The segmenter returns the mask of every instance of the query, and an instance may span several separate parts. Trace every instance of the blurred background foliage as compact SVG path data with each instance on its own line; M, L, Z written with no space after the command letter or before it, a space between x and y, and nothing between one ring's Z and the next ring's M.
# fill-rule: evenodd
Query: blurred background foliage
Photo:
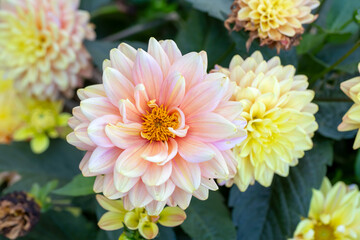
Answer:
M162 227L157 239L170 240L175 239L184 240L188 239L205 240L219 239L264 240L281 240L291 236L301 216L307 215L312 188L318 188L326 173L333 182L340 180L350 183L360 184L360 153L351 149L355 132L338 132L337 129L342 117L353 103L340 91L339 86L341 82L358 75L357 66L360 60L360 0L322 0L321 7L317 9L319 18L307 28L300 45L287 52L281 50L280 57L283 64L291 64L297 67L297 73L308 75L311 89L316 91L315 101L320 109L316 116L319 128L314 139L314 150L308 151L297 167L292 168L288 179L276 176L270 189L256 185L249 188L248 192L242 193L235 187L210 194L210 199L204 202L194 199L187 211L188 218L182 226L174 229ZM203 50L207 51L209 59L209 71L216 63L227 67L233 55L239 54L244 58L249 56L254 50L260 50L267 59L277 55L275 50L260 47L255 40L249 52L246 49L247 34L243 32L228 32L224 27L223 23L230 11L232 0L81 0L81 8L90 12L92 22L96 25L97 41L85 43L96 67L94 79L88 79L87 85L101 82L102 61L109 56L109 50L124 41L135 47L146 49L148 39L153 36L157 39L174 39L183 53ZM7 189L1 188L2 194L17 190L31 191L45 206L40 222L30 234L22 239L114 240L119 237L120 231L108 232L97 229L97 220L104 212L97 204L92 190L93 178L85 178L81 176L77 166L84 154L62 140L52 140L50 148L43 154L34 156L27 143L14 143L10 146L0 145L0 171L17 171L21 176L21 180ZM78 103L75 98L65 103L68 111Z

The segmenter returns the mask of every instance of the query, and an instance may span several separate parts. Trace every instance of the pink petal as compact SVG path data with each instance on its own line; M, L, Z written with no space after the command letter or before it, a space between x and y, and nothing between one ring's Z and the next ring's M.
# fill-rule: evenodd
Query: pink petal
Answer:
M121 43L118 47L119 50L132 61L134 62L136 58L137 51L131 46L125 43Z
M144 159L150 162L159 163L157 164L162 164L166 162L168 155L168 146L167 142L161 142L154 141L156 142L148 143L147 142L146 147L141 156Z
M161 44L161 45L167 55L169 59L171 64L172 64L179 59L182 55L179 49L174 41L170 40L165 40L159 43Z
M141 118L143 118L142 117L138 110L134 105L134 104L127 99L126 100L122 99L124 100L120 100L119 104L119 108L120 114L122 117L123 122L127 124L128 123L133 123L133 122L137 123L141 123L143 122Z
M153 201L147 205L146 206L146 210L148 214L148 215L153 216L159 216L162 211L164 208L166 204L166 201L159 202L154 200L155 201Z
M94 183L93 190L95 193L99 193L103 192L104 178L104 176L102 175L98 175L100 176L97 176Z
M84 156L80 163L79 167L83 175L86 177L96 176L98 174L91 173L89 170L89 160L92 154L91 150L90 152L89 150Z
M215 151L216 155L214 158L209 161L204 162L200 163L202 177L212 178L218 178L227 179L229 175L229 171L226 160L224 158L220 151L218 150L214 147L213 150Z
M95 84L97 85L92 85L87 87L83 89L79 89L77 92L77 94L80 100L84 100L90 98L105 97L106 95L104 88L102 84Z
M87 131L88 127L88 123L84 122L86 123L82 123L75 128L74 131L75 134L78 139L87 145L91 146L92 147L96 147L96 146L91 140L88 135Z
M208 178L202 177L201 181L201 185L213 191L215 191L219 189L214 179L210 178Z
M223 151L228 150L233 148L237 145L241 143L247 138L246 131L242 129L238 129L238 131L235 135L230 138L214 142L212 144L221 151Z
M228 151L223 151L222 154L227 164L229 170L229 174L230 178L233 178L237 172L237 167L238 163L232 150L226 150Z
M141 178L144 183L149 186L158 186L164 183L170 178L172 171L172 162L170 161L163 165L159 165L155 163L150 163L147 170Z
M102 117L101 117L94 120L90 123L87 130L89 138L97 145L103 147L111 147L115 146L113 144L107 136L105 130L106 125L111 124L115 124L120 121L120 116L112 115L107 115Z
M192 196L192 194L182 190L183 189L177 188L176 188L173 193L171 198L169 199L168 204L169 206L173 206L174 207L178 205L180 208L185 209L189 206Z
M144 84L146 90L150 100L154 99L158 99L158 98L163 80L163 74L159 65L153 57L149 54L141 49L139 49L137 55L134 66L133 71L133 77L135 84Z
M206 81L199 84L190 89L186 94L182 103L179 108L182 110L187 118L191 117L191 115L195 115L204 112L209 112L215 110L223 96L226 90L229 83L228 78L223 81Z
M215 153L209 145L198 140L190 137L185 137L187 138L177 138L177 140L179 151L180 156L185 160L192 163L197 163L201 162L208 161L214 157Z
M144 184L140 181L129 191L129 197L130 201L134 207L144 207L148 204L153 200L149 193L148 193L146 188Z
M175 71L168 75L164 82L163 83L161 89L159 101L159 105L163 105L167 107L169 109L171 109L180 105L184 97L185 93L185 80L183 76L178 72Z
M195 116L188 120L187 122L189 126L189 130L188 134L197 138L204 142L212 142L219 141L232 136L237 133L237 127L231 122L223 117L219 115L214 113L209 112L207 113L202 113Z
M93 152L89 160L89 168L90 172L98 174L107 174L112 173L115 163L117 159L120 155L122 151L121 149L115 148L107 148L97 147Z
M112 49L110 52L110 60L113 68L117 69L123 76L131 81L132 77L132 73L131 69L132 69L134 64L132 60L131 60L124 54L118 49Z
M119 148L124 149L125 149L136 146L141 146L145 144L146 140L142 138L141 139L140 133L142 128L140 124L136 123L124 124L120 122L116 125L114 125L110 124L105 127L105 130L106 134L113 144Z
M228 81L228 77L222 73L217 72L215 73L211 73L207 74L204 80L204 81L215 82L219 81L224 82ZM237 86L236 82L230 81L227 87L224 92L222 99L222 101L229 101L235 91Z
M178 156L174 158L172 162L173 164L173 170L171 175L171 179L177 187L181 188L182 189L187 192L191 193L195 191L200 186L201 178L201 171L199 165L197 164L187 162L178 155Z
M122 198L124 207L127 211L131 211L135 208L131 202L128 195L127 195Z
M208 199L209 191L209 189L203 186L200 186L195 192L194 190L193 196L194 196L199 199L201 200L205 200Z
M122 193L126 193L127 192L138 182L140 178L139 177L135 178L133 178L127 177L121 174L116 171L114 171L114 183L117 190Z
M81 122L87 122L89 121L85 115L83 113L80 107L81 106L76 106L78 107L74 107L72 111L73 116Z
M167 162L171 160L175 157L178 152L178 145L176 141L172 138L171 137L167 143L168 147L168 156L166 160L164 161Z
M171 67L169 71L169 74L176 71L181 73L180 74L185 77L186 85L186 91L187 91L197 84L203 80L206 74L206 72L204 68L204 63L202 58L200 54L195 52L193 52L185 55L178 59Z
M145 146L135 146L135 147L127 149L120 155L116 162L116 171L123 175L127 177L131 177L133 178L142 176L144 174L148 167L149 163L141 158L141 154L142 154L145 148Z
M117 70L109 67L104 70L103 77L103 81L105 90L108 97L113 105L117 107L121 99L129 99L130 101L134 101L133 92L134 94L134 85L123 75Z
M152 197L154 200L161 201L166 201L171 195L175 189L175 186L171 180L169 180L164 183L158 186L146 186L148 192Z
M104 196L110 199L118 199L127 194L125 193L121 193L116 190L114 183L114 178L113 174L108 174L104 176L103 185L103 192Z
M145 86L143 84L139 84L137 85L136 85L134 94L135 96L135 101L136 107L141 114L146 114L146 111L150 109L149 108L147 104L149 102L149 98L146 92Z
M166 77L169 69L170 67L170 63L169 59L167 55L159 43L154 37L150 38L148 46L148 52L157 62L161 68L163 73L164 77Z
M95 147L94 145L90 145L86 144L79 139L75 134L76 133L72 132L71 133L67 135L66 139L68 143L76 147L81 150L86 151L92 151Z
M81 121L79 120L75 117L71 117L68 121L68 125L73 129L75 129L80 123L81 125Z
M101 117L105 115L115 115L119 114L119 112L117 108L112 105L108 98L102 97L98 97L96 98L91 98L81 101L80 104L81 109L84 115L91 121L97 118Z
M221 102L220 102L216 109L215 108L214 113L216 113L222 116L230 121L232 121L239 117L241 114L243 110L243 107L241 102L231 101L223 101Z

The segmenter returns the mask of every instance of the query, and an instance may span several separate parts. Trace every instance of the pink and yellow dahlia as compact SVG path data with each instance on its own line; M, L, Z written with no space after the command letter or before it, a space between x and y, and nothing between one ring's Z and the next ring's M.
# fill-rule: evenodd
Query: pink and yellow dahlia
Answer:
M360 76L353 78L342 83L341 86L341 90L350 98L354 101L353 105L348 111L345 115L342 120L343 120L341 124L338 126L338 130L341 131L348 131L358 129L360 129ZM359 130L355 139L353 147L354 149L358 149L360 146L360 130ZM358 66L359 71L360 73L360 62Z
M21 91L30 95L34 95L39 98L56 98L61 91L67 96L73 95L73 89L82 85L82 78L90 77L92 72L90 57L82 42L86 39L94 39L95 36L92 25L89 24L89 13L87 12L78 10L79 0L3 0L0 6L0 69L4 70L7 78L14 79L17 90Z
M207 74L207 56L205 52L191 52L183 56L174 41L168 40L159 42L151 37L147 52L141 49L136 50L123 42L117 49L110 50L110 60L104 60L103 84L91 86L78 91L78 95L81 100L80 106L73 109L74 117L70 119L69 124L74 130L68 137L68 142L87 152L80 165L81 170L85 176L97 176L94 188L96 192L103 192L105 196L112 199L123 198L124 206L127 210L143 207L152 215L158 215L166 204L186 209L193 195L200 199L207 199L209 189L214 190L218 189L214 178L232 178L236 171L236 162L230 149L241 142L246 138L246 133L243 129L246 123L240 115L242 111L242 103L229 101L235 87L224 74L219 73Z
M320 2L317 0L234 0L232 8L232 12L225 23L226 26L229 30L231 24L235 24L233 30L238 31L242 29L251 33L247 44L247 48L250 48L251 42L258 37L261 45L268 45L272 47L276 47L278 51L281 49L288 49L299 44L299 42L304 31L303 24L309 24L316 20L317 15L311 14L311 11L319 6Z
M279 57L274 57L268 61L264 61L262 54L257 51L245 60L237 55L233 57L229 69L218 66L214 71L225 73L237 86L232 99L241 103L244 108L241 115L247 120L246 128L248 136L245 141L237 144L233 150L238 162L238 171L234 180L241 191L245 191L250 184L254 184L255 180L264 186L269 186L272 182L275 173L282 176L287 176L289 172L289 167L297 165L299 159L304 156L304 151L312 149L313 144L311 138L318 127L314 115L318 109L317 105L311 102L314 97L314 92L307 89L308 85L307 77L303 75L295 75L295 69L292 65L282 66ZM231 185L232 181L227 183Z

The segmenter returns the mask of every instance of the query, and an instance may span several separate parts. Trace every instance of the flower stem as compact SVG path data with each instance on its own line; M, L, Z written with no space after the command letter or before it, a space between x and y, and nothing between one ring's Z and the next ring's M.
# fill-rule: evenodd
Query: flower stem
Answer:
M310 82L310 83L314 83L317 80L322 78L328 73L334 69L347 58L358 48L360 47L360 39L349 51L333 64L328 68L327 68L323 71L318 74L319 75L314 76Z

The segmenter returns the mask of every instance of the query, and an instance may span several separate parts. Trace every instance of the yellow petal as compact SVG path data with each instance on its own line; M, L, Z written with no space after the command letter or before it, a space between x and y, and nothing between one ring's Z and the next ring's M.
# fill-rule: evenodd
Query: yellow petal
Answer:
M96 198L99 204L105 209L109 211L125 215L125 213L128 212L124 209L122 200L111 200L107 198L104 196L100 195L96 195Z
M109 231L115 230L123 228L123 222L124 218L122 214L113 212L107 212L101 217L98 223L98 225L101 229Z
M179 225L183 223L186 218L186 213L181 209L177 207L167 207L160 213L159 217L160 217L158 221L161 225L168 227L174 227Z
M139 225L140 217L138 213L134 212L127 212L125 216L124 221L125 224L129 229L134 230L138 229Z
M32 139L30 143L31 148L34 153L39 154L43 153L49 147L49 143L50 143L49 139L45 134L41 134Z
M146 239L151 239L155 238L158 234L159 230L158 226L154 223L149 221L144 222L140 223L139 228L139 233Z

